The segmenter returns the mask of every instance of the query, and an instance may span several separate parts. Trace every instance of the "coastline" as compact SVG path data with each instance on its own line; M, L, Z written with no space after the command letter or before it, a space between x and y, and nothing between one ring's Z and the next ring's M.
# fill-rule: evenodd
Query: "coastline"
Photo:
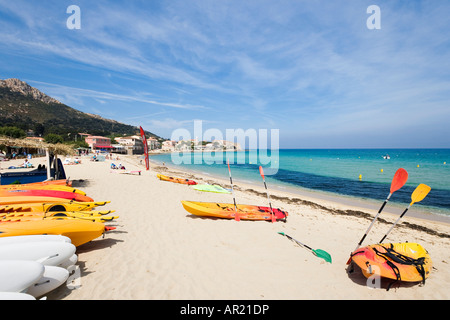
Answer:
M109 168L112 161L92 162L84 156L80 165L65 166L66 173L74 183L96 201L112 201L100 210L114 210L119 219L109 224L117 229L76 249L81 276L79 288L73 289L63 286L47 295L48 300L272 300L351 299L363 300L450 299L450 272L448 265L450 261L450 226L444 223L418 219L408 215L390 234L388 242L418 242L426 248L433 260L433 271L424 286L418 283L397 283L387 292L390 280L382 281L378 289L368 289L366 279L358 270L351 274L346 273L346 263L350 253L367 228L376 210L363 210L359 207L311 197L303 197L269 187L272 205L290 213L286 222L240 221L206 218L191 215L181 206L181 200L233 203L232 196L197 191L188 186L159 180L156 173L169 174L196 180L200 183L217 183L229 188L229 180L166 168L152 162L148 172L137 156L120 156L120 161L129 170L141 170L141 175L118 174ZM264 185L255 186L233 181L236 185L235 194L238 204L268 205ZM383 212L363 245L375 243L387 230L396 217ZM315 249L320 248L330 253L333 260L331 265L277 233L283 232ZM35 165L44 160L31 160Z
M304 198L313 203L319 203L325 201L356 208L360 211L368 210L373 211L378 211L379 207L381 206L382 202L371 199L366 199L350 196L337 194L329 192L313 190L294 186L269 185L269 193L277 192L284 194L288 194L290 198ZM165 166L175 173L189 176L195 180L195 178L204 180L208 178L212 181L206 182L210 184L217 183L230 188L230 184L229 179L213 174L199 171L183 167L177 167L171 164ZM406 217L412 217L416 219L441 223L446 224L450 226L450 216L442 214L430 212L427 208L420 207L419 210L417 206L409 209ZM244 187L248 190L257 189L261 192L265 192L262 181L259 183L247 180L243 181L233 177L233 182ZM383 214L388 214L397 217L400 215L406 206L398 203L391 202L383 209ZM159 161L152 160L150 155L150 162L157 166L162 166Z

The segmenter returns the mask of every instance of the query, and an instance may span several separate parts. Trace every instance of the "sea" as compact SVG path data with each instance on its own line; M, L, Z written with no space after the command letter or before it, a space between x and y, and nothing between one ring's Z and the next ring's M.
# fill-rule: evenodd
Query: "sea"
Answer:
M321 194L335 196L345 199L358 199L381 205L388 195L393 177L400 167L408 172L408 182L391 196L390 203L397 205L399 213L411 203L411 195L419 184L425 184L431 187L431 191L424 200L413 205L415 210L421 211L450 218L450 149L280 149L282 150L265 151L252 150L233 152L202 152L162 154L153 155L149 158L154 162L174 167L178 169L229 179L228 161L233 181L237 185L241 182L264 186L259 167L262 165L267 187L292 191L310 191Z

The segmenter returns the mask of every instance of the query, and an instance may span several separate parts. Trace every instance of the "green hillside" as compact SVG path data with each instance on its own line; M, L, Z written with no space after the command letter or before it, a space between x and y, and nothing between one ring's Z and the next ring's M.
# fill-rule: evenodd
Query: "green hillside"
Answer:
M26 131L33 130L36 135L45 135L51 133L58 134L64 136L73 136L77 133L88 133L94 135L110 136L113 135L133 135L138 133L139 129L135 126L125 124L112 120L105 119L98 116L81 112L59 102L47 96L38 90L19 80L15 79L10 79L6 80L0 80L0 127L11 126L20 128ZM145 132L150 136L158 138L158 136L150 132Z

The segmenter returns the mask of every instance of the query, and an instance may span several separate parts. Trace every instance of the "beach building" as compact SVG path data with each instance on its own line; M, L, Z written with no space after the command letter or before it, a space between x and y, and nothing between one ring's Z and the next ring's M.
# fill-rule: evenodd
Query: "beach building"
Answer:
M127 154L143 154L144 152L144 147L143 142L140 136L134 135L135 136L119 137L115 138L116 141L125 148Z
M166 142L165 140L162 144L161 150L167 152L171 152L175 151L175 146L177 143L176 141L168 140Z
M161 143L156 139L157 138L151 137L147 139L148 150L153 150L162 148L161 147Z
M98 136L89 136L85 138L85 142L88 144L92 151L99 150L109 151L113 148L111 145L111 139L106 137Z
M240 144L225 140L213 140L212 143L215 148L226 150L234 150L238 151L242 150Z

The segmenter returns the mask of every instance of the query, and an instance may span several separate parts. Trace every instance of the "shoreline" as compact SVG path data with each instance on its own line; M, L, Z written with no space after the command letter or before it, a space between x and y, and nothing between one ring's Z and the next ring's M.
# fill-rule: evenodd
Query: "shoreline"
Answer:
M358 198L342 200L339 196L331 196L310 194L286 190L272 190L269 191L271 200L275 200L292 204L302 204L328 213L367 219L369 224L377 213L379 206ZM419 230L438 237L450 239L450 234L443 233L436 231L432 228L423 226L424 223L436 223L446 227L450 227L450 218L440 216L432 213L426 214L411 210L407 214L397 225L413 230ZM170 174L180 177L200 181L207 184L217 184L225 188L230 188L230 181L221 177L208 174L206 178L201 172L197 172L190 170L183 171L172 166L166 166L166 170L155 161L150 161L155 167L156 172L163 174ZM246 182L242 183L233 179L234 190L256 195L263 198L264 204L268 206L267 194L264 188L251 183ZM402 211L397 211L393 212L391 208L385 208L380 217L377 218L377 223L381 224L390 225L398 218ZM237 204L250 204L241 202L236 198ZM233 201L230 194L229 203ZM343 206L348 209L337 209ZM408 222L409 219L414 222Z
M312 202L318 202L325 201L357 208L361 211L364 210L377 211L382 202L370 199L367 199L321 191L308 189L294 186L271 185L268 193L278 192L289 194L289 197L298 198L306 198ZM407 217L413 217L417 219L441 223L450 226L450 216L442 214L429 212L426 208L411 207L408 211ZM230 182L226 178L216 175L195 170L191 170L184 167L177 167L171 164L165 166L176 173L185 174L192 176L199 176L200 179L204 180L208 178L219 181L223 186L227 184L230 189ZM406 206L402 204L390 202L389 205L384 208L383 213L398 217L402 212ZM254 182L247 180L243 182L233 177L234 184L244 185L246 189L256 188L265 191L262 187L263 181L258 185L256 181ZM158 161L152 160L150 155L150 162L158 166L162 166ZM138 160L140 156L135 156Z

